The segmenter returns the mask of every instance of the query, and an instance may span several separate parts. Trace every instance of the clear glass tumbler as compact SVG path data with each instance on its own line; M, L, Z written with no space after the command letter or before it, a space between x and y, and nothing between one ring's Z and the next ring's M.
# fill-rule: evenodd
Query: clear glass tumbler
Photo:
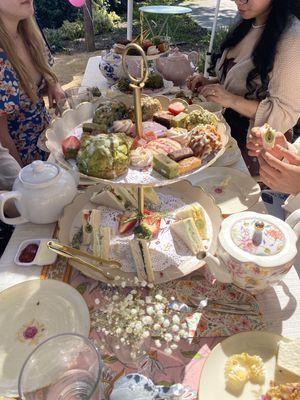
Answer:
M75 109L80 103L85 102L91 102L93 99L92 89L89 87L82 86L78 86L68 89L66 89L65 92L69 105L71 109Z
M46 340L36 347L28 357L23 366L20 373L18 385L19 396L23 400L103 400L101 382L101 375L103 368L101 357L95 345L86 337L76 334L60 334Z

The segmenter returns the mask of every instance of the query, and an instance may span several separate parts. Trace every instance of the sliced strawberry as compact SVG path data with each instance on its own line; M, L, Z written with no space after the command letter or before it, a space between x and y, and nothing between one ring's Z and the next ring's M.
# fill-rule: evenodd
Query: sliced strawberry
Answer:
M178 102L171 103L169 106L168 111L175 116L181 113L182 112L184 112L186 108L185 108L184 104L178 101Z
M146 240L150 240L154 238L158 235L160 228L161 221L161 217L159 213L152 212L148 210L144 210L144 214L138 225L134 230L134 232L138 238L141 238Z
M119 227L118 229L120 234L125 234L130 232L135 226L137 222L137 213L135 212L125 212L121 217L119 223Z
M65 157L65 159L76 159L78 152L80 148L80 141L77 137L73 136L69 136L69 137L65 139L62 143L62 150Z

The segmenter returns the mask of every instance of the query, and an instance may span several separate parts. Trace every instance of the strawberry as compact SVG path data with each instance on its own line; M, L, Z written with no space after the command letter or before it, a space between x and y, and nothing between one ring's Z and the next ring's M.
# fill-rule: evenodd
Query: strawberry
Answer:
M152 212L148 210L144 210L144 212L143 216L140 221L138 226L134 229L134 232L138 238L144 239L146 240L150 240L154 238L158 235L160 228L161 221L161 217L159 213Z
M77 137L73 136L69 136L69 137L65 139L62 143L62 150L66 160L69 159L76 159L78 152L80 148L80 141Z
M137 222L137 212L125 212L121 217L119 223L119 227L118 229L120 234L125 234L130 232L135 226Z
M149 40L144 40L142 43L141 47L142 47L145 52L146 52L149 47L153 46L153 43Z
M176 115L180 114L180 113L185 111L185 107L183 103L179 102L174 102L169 105L168 111L172 114L176 116Z

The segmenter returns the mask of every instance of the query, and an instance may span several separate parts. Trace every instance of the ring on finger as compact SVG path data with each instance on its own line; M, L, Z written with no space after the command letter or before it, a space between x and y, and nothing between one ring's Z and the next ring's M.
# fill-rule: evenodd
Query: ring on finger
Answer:
M211 96L215 96L216 94L216 93L213 89L210 93Z

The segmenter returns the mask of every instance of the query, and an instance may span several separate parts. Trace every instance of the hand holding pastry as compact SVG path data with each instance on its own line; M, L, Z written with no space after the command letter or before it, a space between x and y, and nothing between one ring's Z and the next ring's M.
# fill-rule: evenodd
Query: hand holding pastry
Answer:
M247 146L249 155L255 157L259 155L261 151L264 147L263 144L261 128L259 127L254 127L248 137ZM286 148L288 147L286 138L285 137L281 132L275 132L275 139L274 146L273 148L269 148L268 151L269 152L275 157L280 159L280 155L277 150L277 145L282 146L280 147Z
M276 144L276 153L278 157L273 156L270 152L261 152L259 156L260 170L260 175L263 182L273 190L289 194L298 194L300 191L300 156L292 153L286 149ZM289 162L280 161L279 160L283 158Z

